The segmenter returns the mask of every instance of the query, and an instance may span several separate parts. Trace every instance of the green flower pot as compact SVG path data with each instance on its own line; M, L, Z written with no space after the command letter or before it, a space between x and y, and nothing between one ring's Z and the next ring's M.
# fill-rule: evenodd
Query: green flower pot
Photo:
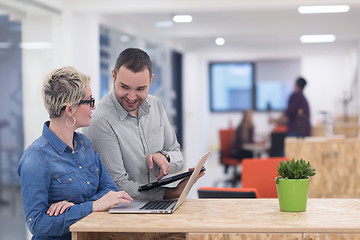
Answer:
M292 212L299 212L306 211L308 193L310 178L304 179L286 179L279 177L276 180L276 185L278 196L280 208L281 211Z

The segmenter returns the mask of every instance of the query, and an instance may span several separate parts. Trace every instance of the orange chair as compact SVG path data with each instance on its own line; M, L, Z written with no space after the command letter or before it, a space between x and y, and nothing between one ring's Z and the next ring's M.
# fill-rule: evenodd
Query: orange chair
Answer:
M247 159L242 160L242 176L241 174L242 187L247 188L256 188L258 193L258 198L277 198L277 193L275 181L275 177L277 177L277 167L280 163L280 161L290 161L290 159L285 157L271 157L269 158Z
M235 129L231 128L229 129L223 129L219 130L220 146L220 163L224 165L225 167L224 171L227 173L229 167L234 167L233 171L234 171L233 177L230 181L234 187L239 180L240 182L240 177L238 172L237 171L237 167L240 163L238 159L230 157L230 149Z
M199 198L257 198L258 194L257 189L253 188L228 188L208 187L200 187L198 190L198 194Z
M287 125L276 125L272 131L274 133L287 133Z

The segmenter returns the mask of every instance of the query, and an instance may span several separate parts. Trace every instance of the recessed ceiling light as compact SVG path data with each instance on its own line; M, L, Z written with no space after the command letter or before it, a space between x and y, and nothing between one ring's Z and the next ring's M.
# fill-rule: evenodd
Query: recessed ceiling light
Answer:
M48 42L21 42L19 45L20 48L25 49L35 50L46 49L51 49L52 47L52 43Z
M326 5L322 6L300 6L298 9L299 13L303 14L322 13L335 13L348 12L350 8L348 5Z
M173 17L173 21L177 23L187 23L192 22L192 16L188 15L176 15Z
M325 34L321 35L303 35L300 37L300 41L303 43L325 43L334 42L336 38L336 36L332 34Z
M225 44L225 39L220 37L218 38L216 38L215 43L220 46Z

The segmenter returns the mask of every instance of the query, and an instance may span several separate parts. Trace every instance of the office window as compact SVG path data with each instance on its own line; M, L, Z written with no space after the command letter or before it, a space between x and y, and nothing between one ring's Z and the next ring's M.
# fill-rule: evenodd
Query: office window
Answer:
M15 186L19 184L19 177L17 173L17 168L20 159L24 151L24 127L23 110L22 67L22 49L17 47L22 40L22 26L21 21L15 21L9 16L4 15L0 17L0 45L0 70L0 113L1 111L0 120L0 191L1 189L1 184L11 186Z
M249 62L214 62L209 64L210 78L210 107L211 111L216 112L237 111L241 111L254 108L254 64Z

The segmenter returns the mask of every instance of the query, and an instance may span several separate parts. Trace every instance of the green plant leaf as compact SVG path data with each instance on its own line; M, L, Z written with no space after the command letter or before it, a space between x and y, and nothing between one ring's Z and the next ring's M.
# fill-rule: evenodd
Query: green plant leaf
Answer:
M291 161L280 161L280 163L277 167L277 176L281 176L282 178L289 179L305 179L316 174L315 169L312 169L310 163L305 161L301 158L300 160L296 160L296 162L293 157Z

